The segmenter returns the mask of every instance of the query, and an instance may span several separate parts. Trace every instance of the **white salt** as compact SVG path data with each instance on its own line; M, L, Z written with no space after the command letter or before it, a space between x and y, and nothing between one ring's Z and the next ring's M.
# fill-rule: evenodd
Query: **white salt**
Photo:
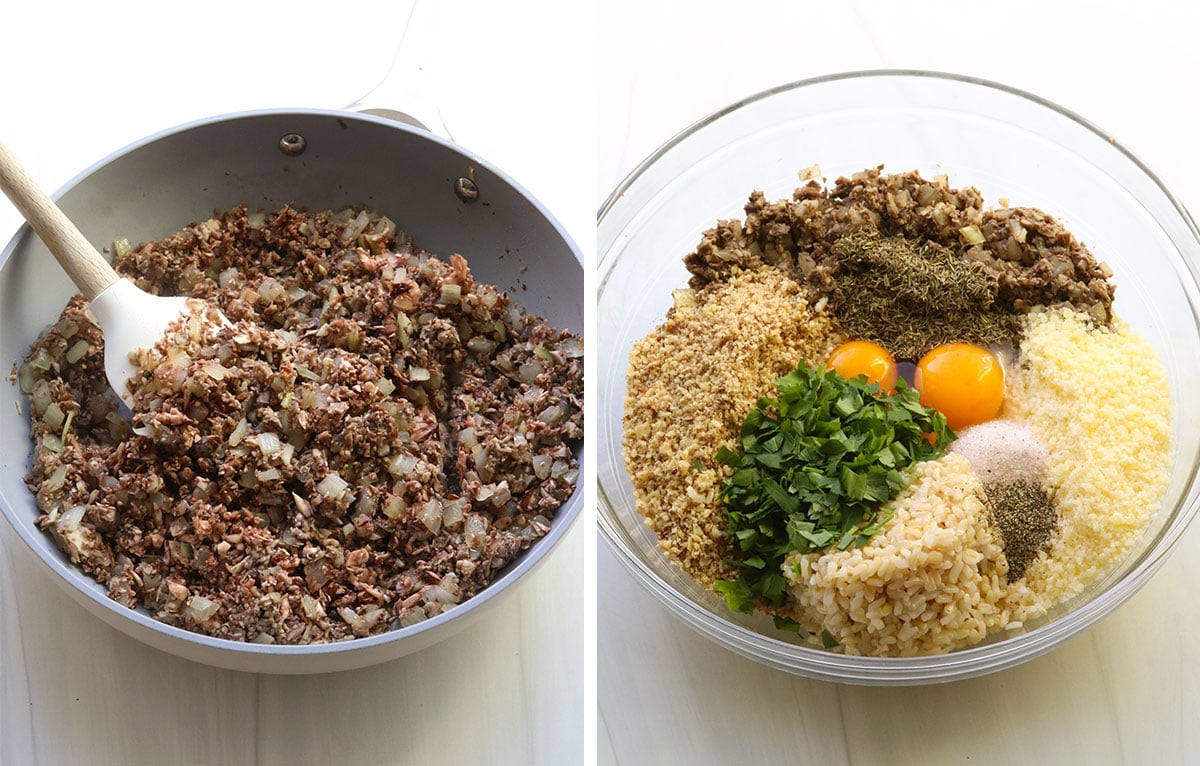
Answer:
M959 453L969 461L972 469L984 484L1007 483L1020 479L1038 483L1043 482L1048 454L1046 447L1023 423L1005 419L996 419L964 429L950 446L950 450Z

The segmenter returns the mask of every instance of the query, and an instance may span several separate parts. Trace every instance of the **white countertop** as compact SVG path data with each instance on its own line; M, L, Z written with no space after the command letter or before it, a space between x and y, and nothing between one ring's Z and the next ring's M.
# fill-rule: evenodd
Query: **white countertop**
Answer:
M7 524L0 522L0 764L24 764L579 763L583 756L584 563L588 521L582 520L519 591L465 630L433 648L372 668L328 675L284 677L231 672L194 664L143 646L92 617L51 583ZM140 2L6 4L4 44L0 47L0 135L45 189L55 190L98 159L145 135L208 115L265 107L342 108L359 99L385 77L412 2L251 3L217 0L200 4ZM546 205L591 259L594 249L594 151L593 26L587 14L568 14L548 0L513 3L460 2L415 39L427 98L456 141L497 165ZM21 221L7 201L0 199L0 236L5 242ZM403 91L394 81L367 100L368 105L406 107L389 99Z
M844 686L808 680L766 668L716 646L677 620L630 576L602 541L598 547L598 763L606 764L822 763L827 764L1167 764L1196 763L1200 746L1200 652L1195 648L1200 619L1191 609L1200 580L1200 529L1192 528L1162 570L1131 600L1097 626L1050 654L1007 672L953 684L888 689ZM606 56L599 83L601 136L597 196L598 201L660 143L712 112L767 87L828 73L878 68L928 69L978 76L1034 92L1089 118L1138 154L1193 211L1200 209L1200 49L1195 40L1200 11L1164 0L1142 3L1061 3L1018 0L1001 3L837 2L726 3L662 3L610 0L601 17L601 39L636 56Z

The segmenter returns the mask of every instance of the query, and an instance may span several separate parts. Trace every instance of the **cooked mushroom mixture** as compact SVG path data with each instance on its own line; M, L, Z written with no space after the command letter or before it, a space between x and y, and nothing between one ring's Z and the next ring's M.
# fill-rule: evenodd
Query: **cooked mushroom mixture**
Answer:
M33 347L18 377L31 399L34 464L27 478L42 515L36 521L79 566L106 586L112 599L175 626L232 640L293 644L331 641L379 633L425 620L474 595L550 527L556 510L576 489L582 424L582 340L525 312L495 287L474 282L463 256L442 259L420 250L386 218L358 210L309 214L289 207L267 214L238 207L156 243L115 246L116 268L149 292L191 295L221 309L227 325L211 310L177 323L157 347L139 352L132 418L122 414L104 376L102 335L78 295Z
M828 187L815 178L795 190L791 199L768 201L763 191L753 191L745 207L746 218L723 220L705 233L697 249L685 258L693 289L728 279L732 271L772 264L817 295L828 295L843 324L854 325L855 336L872 338L907 359L950 339L994 343L1004 338L1003 327L1015 334L1016 320L1035 306L1069 307L1108 327L1112 325L1113 273L1051 215L1030 207L984 208L982 194L972 187L951 188L943 175L929 180L914 172L884 175L880 166L840 178ZM895 337L897 331L878 333L869 331L870 312L841 299L838 288L862 271L875 280L871 287L897 296L887 308L893 321L897 305L935 326L950 327L928 337ZM966 285L963 275L947 270L938 275L930 271L939 254L969 266L985 286ZM924 274L895 274L904 264L897 251L923 249ZM854 234L890 238L884 253L865 254L862 241L845 251ZM942 283L931 290L931 275L940 276ZM880 267L890 265L893 274L879 274Z

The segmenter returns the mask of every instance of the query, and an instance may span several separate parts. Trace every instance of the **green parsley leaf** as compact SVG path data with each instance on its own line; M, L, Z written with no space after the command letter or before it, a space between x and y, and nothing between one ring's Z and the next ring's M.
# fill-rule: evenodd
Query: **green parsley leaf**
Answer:
M835 546L840 549L864 545L891 517L891 511L882 507L907 487L913 464L942 456L955 436L941 414L920 404L918 392L899 380L895 392L889 396L863 379L847 380L835 372L801 365L776 381L778 399L763 397L745 417L740 430L741 453L722 446L715 460L733 470L720 495L727 512L730 536L742 553L739 580L716 585L732 611L750 611L758 597L779 606L788 585L781 572L784 559L793 552L807 553Z
M752 612L755 603L753 594L749 586L740 580L734 581L728 581L720 580L715 583L716 590L723 594L728 611L737 612Z
M774 624L777 629L790 632L800 632L801 627L798 622L791 618L775 616L774 619Z

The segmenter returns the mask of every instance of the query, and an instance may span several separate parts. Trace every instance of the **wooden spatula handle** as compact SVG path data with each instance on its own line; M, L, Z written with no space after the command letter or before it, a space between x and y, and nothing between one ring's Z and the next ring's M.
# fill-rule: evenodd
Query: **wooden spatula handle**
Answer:
M52 253L83 295L89 301L119 278L114 269L37 184L4 144L0 141L0 187Z

